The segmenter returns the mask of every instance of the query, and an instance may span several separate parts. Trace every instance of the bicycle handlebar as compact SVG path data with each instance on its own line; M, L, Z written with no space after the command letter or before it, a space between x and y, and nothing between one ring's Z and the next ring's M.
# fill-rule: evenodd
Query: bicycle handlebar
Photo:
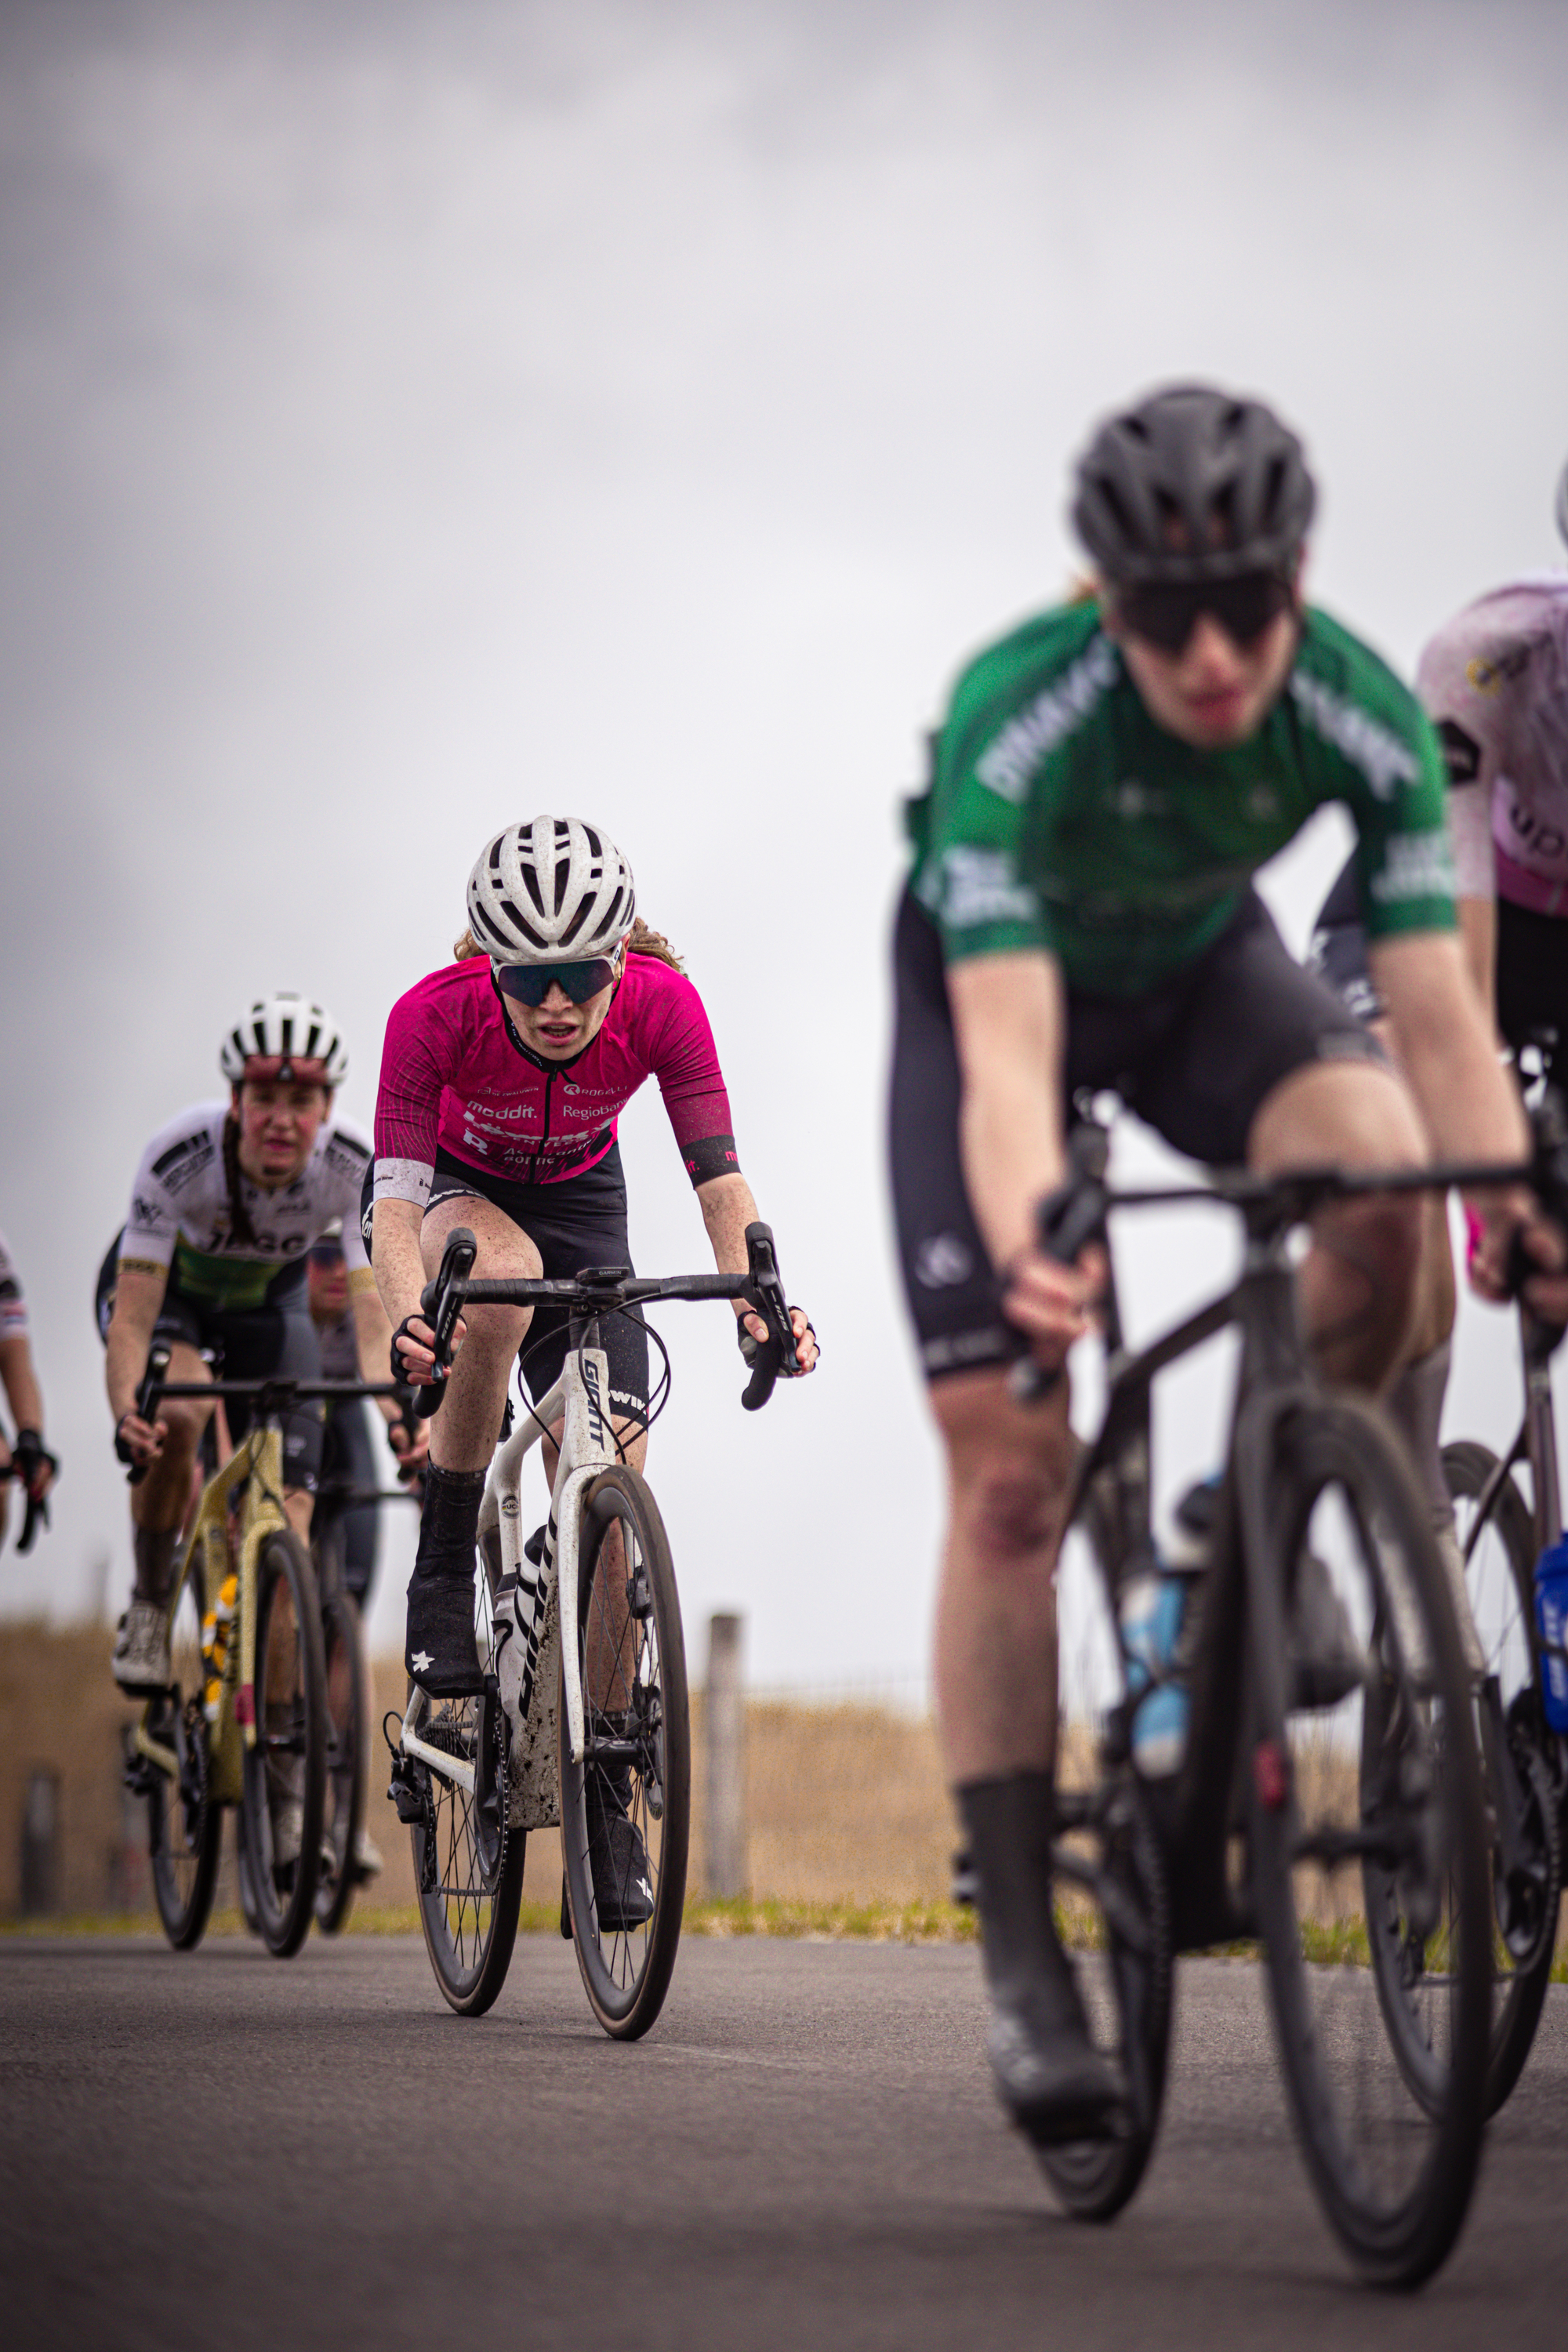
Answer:
M1069 1176L1062 1186L1041 1202L1036 1213L1039 1240L1047 1255L1070 1265L1089 1242L1106 1239L1109 1213L1117 1209L1219 1203L1240 1211L1255 1236L1267 1239L1305 1221L1315 1209L1331 1201L1420 1192L1527 1186L1568 1234L1568 1118L1560 1093L1550 1087L1529 1113L1535 1149L1523 1164L1451 1163L1414 1170L1361 1172L1329 1167L1295 1171L1267 1178L1246 1169L1211 1169L1204 1184L1110 1191L1105 1181L1110 1134L1100 1120L1086 1118L1075 1125L1068 1137ZM1015 1364L1009 1381L1020 1402L1036 1402L1048 1394L1062 1378L1062 1367L1049 1372L1025 1355ZM1517 1297L1527 1280L1542 1270L1529 1257L1516 1231L1506 1274L1510 1295Z
M654 1299L697 1301L742 1297L768 1327L768 1339L762 1344L742 1402L747 1411L756 1411L766 1402L778 1377L790 1377L795 1345L771 1228L760 1221L747 1226L748 1271L743 1278L723 1273L680 1277L638 1277L624 1267L586 1268L570 1278L468 1277L478 1247L471 1230L456 1226L448 1235L437 1276L422 1291L420 1310L434 1333L438 1378L416 1394L414 1411L427 1419L439 1408L451 1360L451 1339L464 1306L560 1304L589 1314L613 1311Z
M171 1358L171 1349L162 1342L150 1349L143 1377L136 1391L133 1408L138 1417L150 1424L155 1420L158 1406L165 1398L196 1400L248 1400L258 1402L258 1420L265 1420L296 1402L393 1397L405 1400L410 1393L404 1384L390 1381L376 1383L355 1381L306 1381L291 1375L274 1375L247 1380L170 1382L165 1377ZM126 1482L135 1486L144 1480L151 1463L132 1463Z

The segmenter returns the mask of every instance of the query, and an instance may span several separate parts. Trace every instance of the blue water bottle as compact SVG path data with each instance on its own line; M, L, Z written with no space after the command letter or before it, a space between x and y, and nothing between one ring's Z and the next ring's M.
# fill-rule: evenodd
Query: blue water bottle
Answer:
M1534 1570L1534 1596L1537 1630L1543 1654L1545 1711L1549 1726L1554 1732L1568 1735L1568 1536L1542 1552Z

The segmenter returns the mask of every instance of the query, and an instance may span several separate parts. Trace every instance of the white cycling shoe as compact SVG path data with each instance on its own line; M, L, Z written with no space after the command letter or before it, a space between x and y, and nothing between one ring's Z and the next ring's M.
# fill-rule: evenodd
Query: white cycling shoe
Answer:
M153 1695L168 1687L172 1679L168 1610L134 1596L119 1622L115 1646L111 1657L111 1672L119 1686L129 1695Z

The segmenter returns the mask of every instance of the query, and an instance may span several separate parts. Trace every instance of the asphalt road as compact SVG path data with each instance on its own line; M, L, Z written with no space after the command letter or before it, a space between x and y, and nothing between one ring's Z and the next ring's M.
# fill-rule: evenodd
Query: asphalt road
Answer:
M1310 2198L1277 2081L1259 1971L1240 1963L1183 1963L1171 2091L1161 2143L1138 2200L1107 2231L1066 2222L994 2103L981 2054L979 1961L972 1949L689 1940L663 2019L641 2046L616 2046L592 2025L567 1946L522 1938L498 2010L476 2023L445 2011L418 1941L363 1937L272 1963L253 1944L218 1940L184 1959L152 1940L0 1941L0 2339L14 2352L39 2346L289 2348L310 2346L574 2347L1420 2347L1563 2340L1568 2281L1568 1991L1554 1990L1525 2081L1492 2130L1480 2187L1460 2249L1423 2296L1391 2300L1354 2284Z

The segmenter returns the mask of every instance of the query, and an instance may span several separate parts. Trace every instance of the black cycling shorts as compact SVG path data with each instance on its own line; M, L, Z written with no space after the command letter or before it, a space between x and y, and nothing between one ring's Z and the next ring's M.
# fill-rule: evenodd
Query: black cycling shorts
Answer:
M468 1165L438 1147L427 1211L447 1200L467 1196L481 1197L496 1206L528 1235L539 1251L545 1278L568 1278L587 1266L632 1266L624 1171L617 1144L589 1169L559 1181L544 1184L518 1183ZM646 1421L649 1391L649 1347L640 1310L607 1314L601 1319L601 1341L608 1360L612 1409L617 1417ZM570 1321L563 1308L542 1305L535 1310L519 1357L531 1396L537 1400L551 1390L564 1366ZM366 1246L371 1246L372 1172L368 1172L361 1202Z
M1568 918L1543 914L1500 898L1496 901L1497 938L1496 989L1498 1030L1516 1055L1548 1029L1568 1040ZM1338 991L1351 1010L1364 1021L1380 1017L1384 1008L1370 975L1366 935L1362 923L1354 856L1336 879L1318 916L1309 952L1310 965Z
M1383 1059L1374 1042L1332 992L1291 959L1260 898L1251 890L1234 920L1198 961L1144 995L1124 1000L1068 989L1065 1091L1111 1089L1179 1151L1211 1165L1241 1164L1254 1116L1270 1091L1296 1069L1321 1059ZM1001 1290L971 1211L962 1171L959 1139L960 1077L939 934L908 890L898 909L894 955L895 1026L890 1113L890 1156L894 1213L905 1289L928 1379L1013 1359L1026 1344L1001 1312Z
M152 1336L153 1343L185 1343L210 1360L216 1378L245 1381L283 1375L315 1383L322 1378L319 1339L309 1311L305 1264L299 1259L272 1280L265 1304L248 1310L222 1310L183 1293L173 1270ZM320 1401L298 1402L280 1421L287 1486L315 1493L321 1463L323 1407ZM95 1295L95 1315L100 1337L106 1339L112 1308L121 1235L117 1235L100 1267ZM237 1444L250 1427L251 1410L245 1401L227 1400L224 1407L230 1435Z

